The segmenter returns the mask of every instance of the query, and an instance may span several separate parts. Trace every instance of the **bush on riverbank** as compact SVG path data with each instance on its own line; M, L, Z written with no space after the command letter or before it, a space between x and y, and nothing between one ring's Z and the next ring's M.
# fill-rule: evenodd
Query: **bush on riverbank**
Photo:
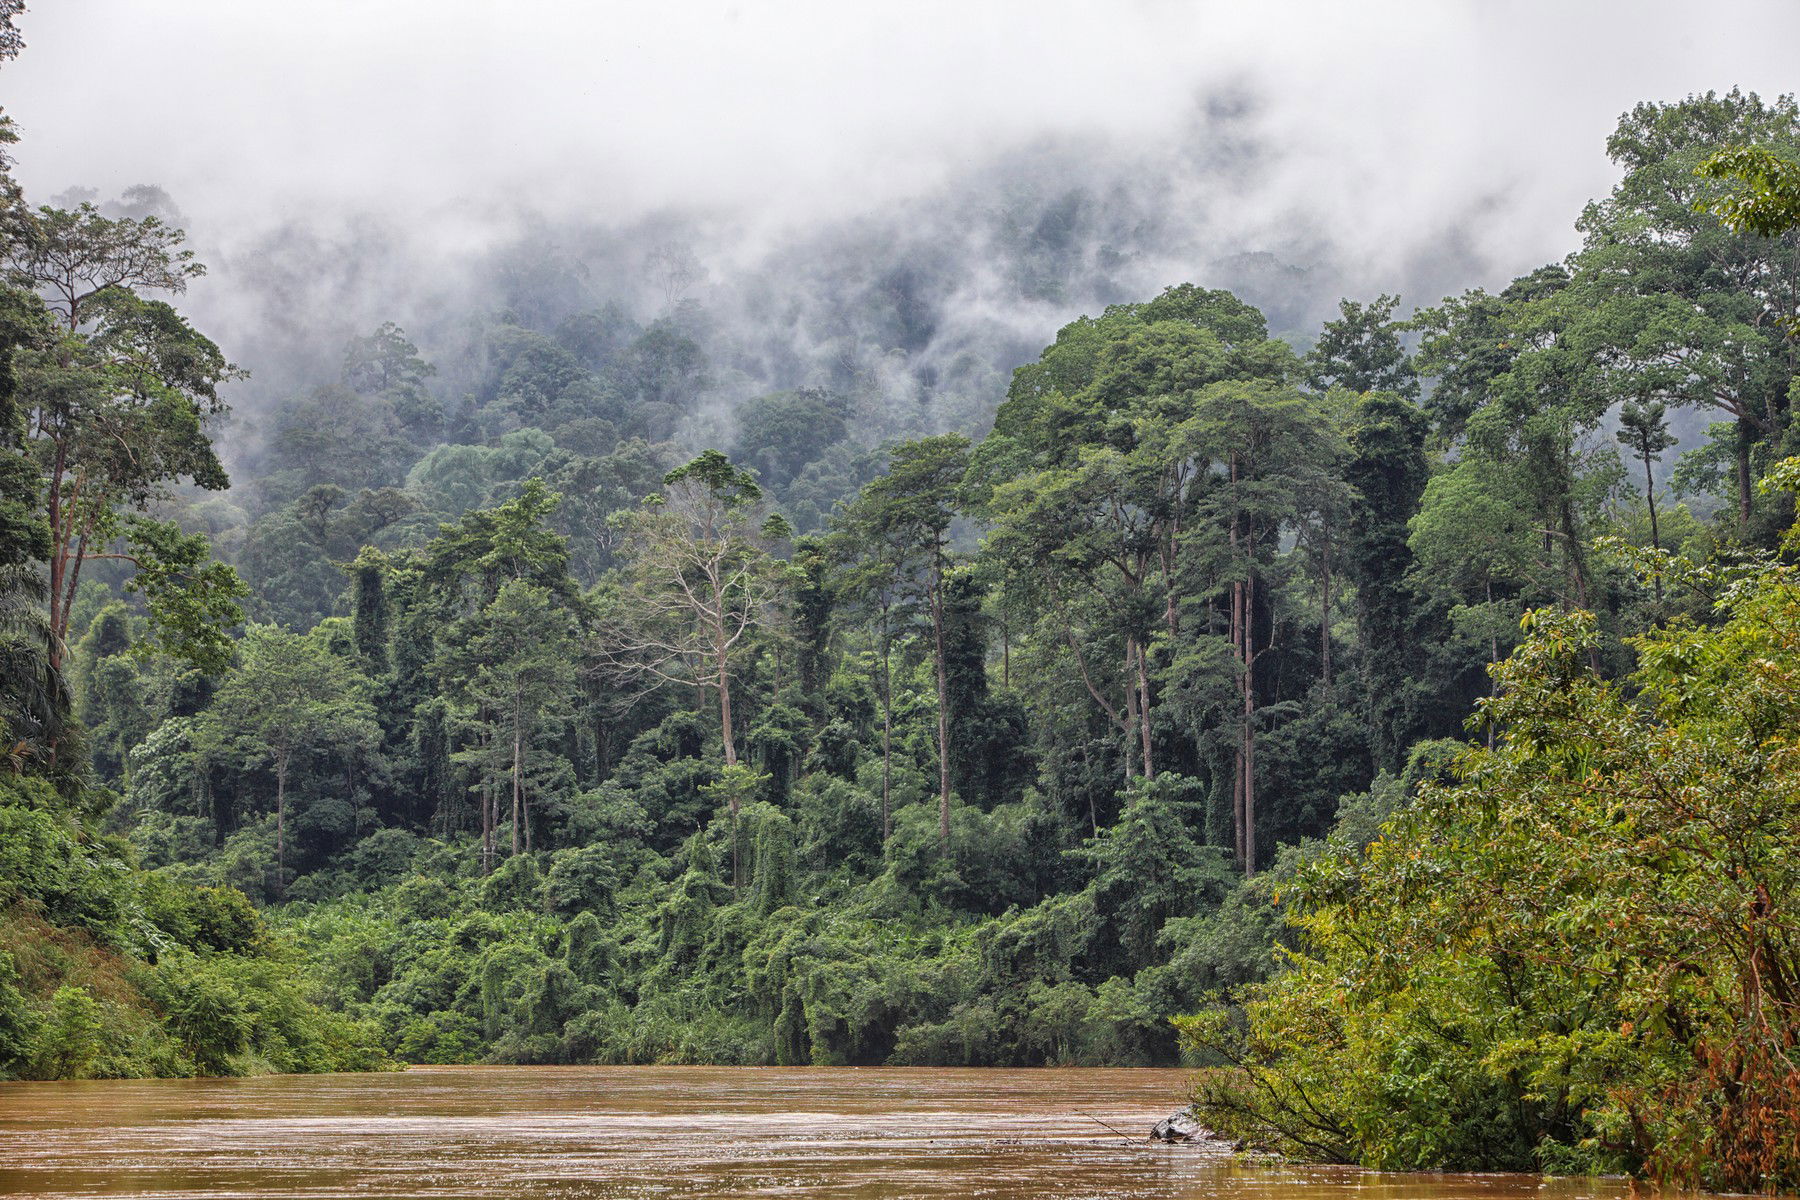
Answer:
M95 835L81 820L81 809L43 779L0 777L0 1078L69 1078L212 1075L369 1069L385 1064L369 1028L313 1002L296 957L271 938L262 920L243 894L231 888L195 886L133 867L126 844Z

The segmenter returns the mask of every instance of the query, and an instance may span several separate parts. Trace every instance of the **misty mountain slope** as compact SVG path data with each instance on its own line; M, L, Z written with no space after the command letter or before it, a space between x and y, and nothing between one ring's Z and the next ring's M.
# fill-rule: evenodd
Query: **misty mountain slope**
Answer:
M344 343L386 320L399 323L438 369L429 386L448 409L492 387L493 327L504 323L543 334L608 312L643 327L666 321L699 348L705 368L669 382L681 411L671 434L684 448L733 444L736 410L755 395L798 388L822 388L849 401L854 439L863 445L925 432L985 430L1014 366L1030 360L1065 322L1185 281L1233 290L1269 313L1272 328L1302 342L1347 289L1399 291L1422 302L1467 283L1482 270L1448 215L1441 240L1374 278L1314 225L1301 198L1280 206L1264 198L1276 150L1260 144L1242 104L1203 108L1180 143L1150 153L1071 138L1047 138L1001 153L892 206L801 227L729 213L670 213L630 220L536 216L528 206L412 223L372 215L294 220L208 250L213 275L195 290L195 307L253 377L234 389L229 445L250 472L273 405L339 374Z

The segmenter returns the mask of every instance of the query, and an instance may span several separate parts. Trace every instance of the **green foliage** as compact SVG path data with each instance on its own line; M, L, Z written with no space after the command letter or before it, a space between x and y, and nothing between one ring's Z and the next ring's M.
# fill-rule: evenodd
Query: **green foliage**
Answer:
M229 660L233 644L227 633L242 617L238 602L250 592L229 565L212 560L209 541L202 535L187 535L173 524L132 517L126 524L130 553L138 569L125 590L144 595L150 619L149 637L138 644L145 650L158 650L210 672L220 671Z
M297 756L326 749L339 756L353 756L372 747L377 739L373 710L366 698L369 686L358 667L328 645L328 628L321 626L308 635L296 635L272 626L252 626L240 645L240 661L195 727L195 748L205 760L267 761L275 770L275 892L285 888L287 799L289 776Z
M1704 203L1705 209L1720 217L1735 230L1773 238L1800 226L1800 165L1764 146L1732 146L1714 153L1696 169L1703 178L1731 182L1737 186L1731 193Z
M1496 749L1464 751L1449 783L1427 783L1415 805L1386 826L1363 858L1341 852L1319 861L1299 879L1305 948L1289 973L1251 990L1241 1030L1222 1012L1189 1022L1186 1036L1235 1065L1200 1085L1201 1118L1230 1133L1374 1166L1643 1170L1665 1179L1742 1190L1791 1186L1800 1164L1789 1133L1800 1119L1781 1047L1791 1044L1800 1015L1785 991L1798 895L1791 865L1790 676L1800 669L1800 594L1789 568L1769 564L1721 601L1718 627L1673 626L1635 640L1641 664L1626 685L1595 677L1584 660L1597 635L1591 616L1531 613L1526 640L1499 673L1500 695L1485 706L1503 730Z
M1385 294L1366 304L1347 299L1339 301L1340 319L1326 322L1320 338L1306 358L1313 386L1322 391L1340 386L1359 393L1388 392L1411 400L1418 395L1417 373L1400 340L1401 326L1392 319L1400 297Z
M380 1067L385 1061L369 1030L313 1003L296 960L273 938L244 895L231 888L195 886L167 873L139 871L123 858L121 846L88 835L61 794L35 779L0 781L0 937L8 949L0 955L0 1076L16 1078L78 1078L149 1074L241 1074L256 1070L318 1071Z

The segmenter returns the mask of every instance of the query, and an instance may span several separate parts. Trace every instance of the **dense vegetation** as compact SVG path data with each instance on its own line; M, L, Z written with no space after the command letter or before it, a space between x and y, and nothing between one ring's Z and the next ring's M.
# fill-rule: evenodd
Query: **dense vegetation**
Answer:
M1494 671L1496 693L1479 705L1488 743L1463 749L1371 838L1356 830L1285 864L1293 943L1283 972L1178 1023L1192 1048L1230 1064L1201 1078L1195 1099L1216 1128L1309 1157L1390 1167L1460 1166L1640 1171L1676 1184L1733 1190L1792 1189L1800 1178L1800 942L1795 708L1800 667L1800 526L1790 523L1800 457L1762 469L1749 415L1739 415L1737 535L1706 555L1661 553L1652 509L1649 548L1607 534L1593 547L1632 566L1662 610L1651 629L1622 639L1635 664L1620 675L1603 669L1607 614L1565 605L1527 612L1524 643ZM1664 245L1701 274L1726 263L1730 237L1705 219L1716 213L1734 233L1789 240L1800 225L1800 169L1790 137L1728 148L1697 164L1698 175L1731 186L1694 197L1694 227ZM1618 437L1646 457L1667 442L1648 428L1642 394L1624 404ZM1775 553L1757 549L1748 481L1760 473L1755 490L1774 524L1788 524ZM1797 321L1791 296L1770 298L1754 315L1792 337ZM1776 430L1793 380L1776 372L1761 419ZM1693 380L1695 362L1664 345L1670 379ZM1704 316L1718 300L1691 292L1692 312Z
M1071 322L964 433L867 409L868 393L795 365L792 388L743 401L715 449L681 441L713 377L693 264L666 255L666 306L655 315L555 302L493 312L459 352L480 365L470 391L447 395L428 356L391 322L348 345L340 374L267 413L231 487L216 445L238 368L170 302L201 270L169 223L132 205L29 208L7 180L0 313L0 709L0 1073L32 1076L324 1069L408 1062L1159 1063L1213 1062L1200 1102L1219 1126L1293 1152L1383 1165L1636 1170L1751 1188L1800 1180L1791 772L1797 592L1780 541L1791 520L1797 240L1780 206L1800 144L1800 109L1734 93L1634 109L1607 145L1622 180L1580 216L1581 248L1493 293L1475 289L1399 321L1397 297L1345 302L1307 348L1271 336L1262 312L1229 293L1187 284Z

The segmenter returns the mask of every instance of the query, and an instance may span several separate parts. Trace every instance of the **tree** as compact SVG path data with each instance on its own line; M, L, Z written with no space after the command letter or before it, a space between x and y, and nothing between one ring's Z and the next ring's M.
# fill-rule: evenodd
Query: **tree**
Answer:
M1259 587L1268 558L1301 513L1305 496L1320 490L1320 480L1338 451L1323 413L1296 390L1276 381L1249 379L1223 381L1204 389L1188 435L1196 455L1223 466L1223 481L1201 501L1199 516L1183 537L1216 590L1222 584L1230 605L1227 631L1237 669L1237 743L1233 758L1233 820L1237 861L1247 877L1256 873L1259 851L1257 837L1256 745L1258 696L1257 662L1272 647L1268 634L1261 631Z
M1643 464L1645 481L1645 494L1651 531L1652 549L1659 552L1661 548L1657 514L1653 464L1661 457L1661 453L1675 444L1664 419L1665 405L1661 400L1643 404L1627 400L1621 411L1617 440L1628 447ZM1655 582L1657 598L1661 602L1661 581L1659 576Z
M290 772L297 754L321 749L353 754L370 748L380 739L365 677L349 662L332 653L318 636L293 634L273 626L252 625L239 644L239 662L219 688L195 735L204 753L216 757L229 753L266 757L276 776L276 891L285 889L287 792Z
M1416 322L1425 332L1420 354L1421 368L1437 382L1426 408L1436 416L1440 439L1462 439L1461 456L1486 460L1504 471L1532 511L1546 567L1563 578L1552 598L1571 607L1594 608L1594 577L1586 551L1587 535L1581 483L1593 463L1586 442L1616 399L1603 326L1592 318L1595 298L1561 266L1547 266L1517 279L1496 297L1476 290L1419 315Z
M1590 205L1578 223L1586 243L1570 261L1576 310L1570 333L1585 340L1584 353L1598 368L1595 381L1611 404L1627 398L1721 413L1736 425L1732 451L1739 534L1749 533L1759 443L1777 444L1790 421L1788 393L1796 371L1787 333L1800 287L1800 237L1783 224L1774 190L1752 205L1759 179L1772 186L1792 176L1771 165L1800 155L1800 107L1790 95L1768 102L1735 89L1722 95L1710 92L1667 104L1641 103L1623 116L1608 142L1608 154L1625 172L1609 196ZM1761 146L1756 153L1730 147Z
M871 625L876 649L873 656L875 694L881 709L881 744L882 766L881 805L883 842L891 835L894 715L893 651L904 632L903 624L911 615L906 606L906 593L898 566L905 558L902 547L895 543L893 532L880 530L853 510L841 513L827 542L834 566L833 587L846 613Z
M602 618L602 652L618 676L657 687L670 684L709 688L715 693L725 766L734 767L738 761L732 702L732 678L779 589L780 577L761 535L762 491L753 478L718 450L709 450L664 476L664 491L624 517L624 587Z
M465 513L455 524L444 525L420 553L418 564L426 599L439 616L450 620L491 602L507 582L520 579L532 581L570 605L580 603L576 586L568 571L569 555L567 540L546 525L563 498L537 478L525 479L516 497L491 507Z
M346 350L343 372L344 382L354 388L378 394L404 389L422 387L425 380L435 372L435 368L420 356L417 348L406 336L405 331L391 321L386 321L369 335L352 339Z
M353 561L344 567L352 586L352 622L354 643L367 671L372 675L384 674L389 664L390 617L388 599L388 575L392 568L387 557L373 547L364 545Z
M984 549L1002 564L1014 592L1032 594L1042 607L1056 606L1064 615L1066 631L1074 632L1078 612L1100 615L1122 647L1121 704L1114 704L1095 683L1088 648L1075 638L1069 643L1094 700L1119 727L1126 740L1126 774L1133 774L1130 742L1137 741L1139 770L1147 777L1155 776L1147 643L1160 620L1172 638L1175 631L1174 545L1188 511L1187 492L1200 475L1190 456L1177 447L1166 428L1139 427L1137 446L1126 452L1106 444L1082 449L1075 461L1020 476L995 488L984 508L995 524Z
M400 706L416 713L415 742L420 752L421 792L438 800L448 826L458 793L448 785L454 738L447 703L436 684L443 678L437 659L457 649L445 633L466 628L467 622L494 602L503 588L515 581L526 581L549 593L565 611L586 615L588 608L569 572L569 548L565 538L547 526L562 498L536 477L523 480L517 496L492 507L464 513L457 522L440 526L438 535L390 575L395 686L404 700ZM495 796L484 790L479 804L485 845L491 858Z
M1407 556L1411 560L1406 582L1430 605L1447 616L1451 628L1480 644L1486 664L1497 663L1518 635L1518 620L1525 606L1552 595L1553 567L1541 558L1542 539L1527 490L1520 484L1518 465L1471 455L1431 479L1408 526ZM1486 674L1473 675L1483 689L1489 684ZM1463 674L1475 674L1468 664L1458 664Z
M1221 849L1199 845L1192 832L1192 781L1172 774L1156 779L1134 779L1126 790L1118 820L1076 852L1094 868L1092 891L1117 945L1132 970L1154 963L1156 940L1170 919L1191 914L1208 902L1216 904L1232 884L1230 866Z
M978 511L995 525L983 551L1001 564L1009 592L1027 602L1066 647L1093 703L1122 734L1124 775L1157 774L1155 678L1183 656L1183 614L1191 521L1219 460L1198 440L1195 414L1208 389L1231 380L1287 381L1296 371L1291 349L1269 338L1263 314L1228 293L1180 285L1143 304L1119 305L1065 326L1037 362L1018 368L992 433L975 455L970 486Z
M535 739L548 724L568 714L576 680L576 622L547 589L519 578L503 585L492 602L454 627L436 664L441 687L463 703L462 723L477 734L476 746L459 756L487 776L503 775L511 796L511 854L520 853L522 830L526 850L530 849L528 753ZM491 868L494 825L489 811L483 811L483 868ZM483 778L484 795L494 791Z
M1358 398L1350 415L1343 478L1352 490L1346 534L1346 568L1356 590L1356 616L1362 678L1372 757L1377 768L1395 770L1408 743L1406 693L1414 673L1415 597L1408 576L1412 566L1408 521L1417 513L1430 473L1424 450L1429 424L1417 406L1392 393L1372 392Z
M366 337L353 338L347 348L343 370L343 383L365 394L378 397L390 405L396 418L420 443L428 445L442 435L443 407L426 391L426 381L437 369L419 355L417 348L394 322L387 321Z
M0 289L0 682L0 721L4 722L5 749L11 757L46 755L63 735L68 709L68 687L64 673L56 665L56 640L44 605L48 594L40 565L51 556L50 526L38 504L39 478L27 451L24 414L18 405L14 361L21 349L40 339L46 324L42 307L33 297L14 288ZM0 10L0 18L10 22L10 13Z
M944 619L945 609L944 582L949 563L949 528L956 513L957 495L969 465L969 439L959 434L948 434L901 443L891 453L888 473L867 484L847 510L843 522L861 533L867 546L883 554L875 563L877 575L885 575L928 613L932 631L932 657L936 690L936 745L938 762L940 843L947 852L950 834L949 714L946 699Z
M16 356L20 404L27 417L29 450L39 472L42 506L50 526L47 600L53 669L60 669L82 566L90 559L126 560L142 573L153 626L166 649L217 666L227 651L217 624L234 620L238 584L229 570L215 565L173 526L140 517L180 479L216 491L228 482L204 429L207 421L224 413L217 386L243 374L168 304L139 294L148 291L179 292L204 270L182 246L183 234L154 217L109 219L88 203L72 211L43 207L22 217L0 248L7 283L45 296L52 328Z
M1391 319L1400 297L1384 294L1365 305L1348 299L1340 300L1340 319L1326 322L1320 338L1305 360L1311 385L1322 392L1340 386L1359 393L1388 392L1409 399L1417 398L1419 387L1417 374L1400 340L1401 325Z

